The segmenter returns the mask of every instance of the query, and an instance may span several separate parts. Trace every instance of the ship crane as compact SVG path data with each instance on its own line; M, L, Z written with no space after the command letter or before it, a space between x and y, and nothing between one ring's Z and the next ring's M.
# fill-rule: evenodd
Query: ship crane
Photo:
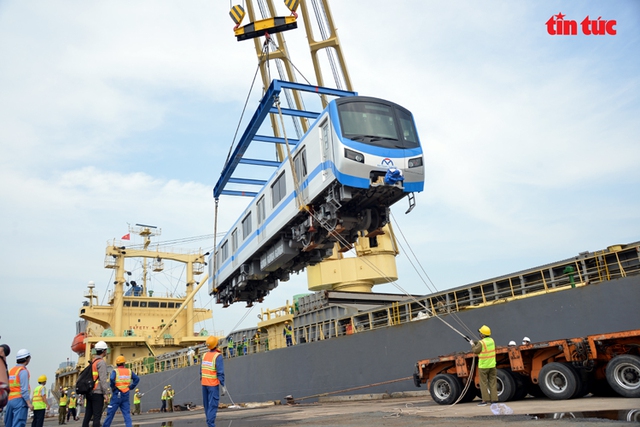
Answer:
M236 169L239 165L254 165L262 167L278 167L287 157L288 144L295 146L301 136L309 130L310 120L317 118L317 113L308 111L301 95L306 89L299 90L295 66L290 59L284 32L298 27L299 16L305 31L317 84L314 88L320 96L322 107L326 107L330 97L353 91L351 82L329 5L327 0L284 0L291 16L279 15L272 0L250 0L245 3L246 9L239 5L233 6L230 15L235 25L234 33L238 41L253 40L263 86L263 94L272 86L270 64L274 63L282 82L282 101L288 104L283 109L269 103L262 119L269 115L273 136L258 135L257 131L262 123L250 122L247 131L253 129L248 138L240 141L230 155L214 191L217 206L219 195L230 195L255 197L258 193L252 188L265 186L266 181L250 177L238 177ZM312 261L306 265L309 290L313 291L334 290L361 292L371 292L373 286L398 280L395 258L399 251L389 222L379 231L358 238L354 246L356 257L345 257L345 252L351 249L352 245L336 243L328 256L322 254L323 262ZM212 282L210 293L218 296L217 301L226 306L235 301L246 301L249 307L255 301L261 301L269 289L263 292L249 292L223 296L224 291L216 287L214 274L210 274ZM246 154L250 143L267 143L275 145L275 160L250 158ZM298 139L287 138L282 115L291 118ZM333 86L323 76L323 67L330 68L333 79ZM327 60L321 61L320 52L326 52ZM243 20L247 14L250 22L242 27ZM410 210L414 206L410 194Z

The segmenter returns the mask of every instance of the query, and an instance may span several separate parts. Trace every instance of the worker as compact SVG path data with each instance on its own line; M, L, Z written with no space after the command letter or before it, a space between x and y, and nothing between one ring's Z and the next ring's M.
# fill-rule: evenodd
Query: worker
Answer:
M59 400L58 423L58 425L66 424L65 419L66 421L67 406L69 397L67 393L68 388L64 388L60 388Z
M479 329L481 339L475 344L471 339L472 348L472 352L478 355L478 365L480 380L481 395L482 400L477 406L486 406L489 402L492 404L498 402L497 389L497 379L495 343L491 336L491 331L488 326L484 325Z
M175 394L175 390L171 388L173 387L170 385L168 385L167 394L167 406L170 412L174 411L173 405L173 401Z
M192 347L189 347L187 352L188 362L189 366L192 366L194 364L194 360L195 352Z
M66 420L68 423L71 417L74 421L78 421L77 413L77 397L74 391L69 398L69 399L67 407L67 415Z
M166 406L167 402L167 398L168 392L167 393L168 386L164 386L164 389L161 396L162 403L161 407L160 412L167 412Z
M287 347L292 346L292 328L288 321L285 321L285 326L283 332L284 337L285 335L286 341L286 345Z
M134 398L133 403L134 401L134 408L133 415L140 415L140 412L141 398L144 394L145 393L141 393L139 388L138 387L135 391Z
M29 384L30 374L26 367L29 363L31 359L30 352L26 349L22 349L17 352L16 359L17 365L9 370L8 375L9 391L8 402L4 410L4 422L6 427L22 427L26 425L29 409L33 410L33 406L31 400L31 392Z
M82 427L89 427L89 423L92 422L92 427L99 427L104 406L108 401L109 388L106 362L103 359L107 352L108 348L107 344L103 341L98 341L95 346L96 356L91 362L94 385L92 393L86 397L85 401L86 409L83 421Z
M522 341L522 345L529 345L531 342L530 338L525 336Z
M256 333L254 336L253 340L254 344L254 348L253 349L254 353L256 353L260 351L260 338L259 334Z
M229 357L233 357L234 355L234 342L232 337L230 335L227 339L227 345L229 353Z
M8 345L4 344L0 346L0 411L5 407L8 401L9 390L8 367L6 360L6 355L10 354L10 349Z
M215 427L215 420L217 413L219 403L220 395L224 395L224 387L225 379L223 358L217 348L218 344L218 338L214 336L208 336L206 343L209 351L203 355L201 363L201 381L203 397L203 401L207 425L209 427ZM223 392L220 392L221 387Z
M111 399L107 408L107 414L103 427L110 427L117 411L120 410L124 419L126 427L132 427L130 411L130 398L129 391L136 388L140 378L130 369L125 367L126 359L121 355L116 358L116 367L111 373L109 382L112 393Z
M243 355L247 355L248 353L248 341L246 335L243 335L242 340L242 347Z
M46 385L47 379L46 375L42 375L38 377L38 386L36 386L33 392L32 402L33 406L33 419L31 427L41 427L44 425L44 421L46 413L50 408L50 406L47 397Z

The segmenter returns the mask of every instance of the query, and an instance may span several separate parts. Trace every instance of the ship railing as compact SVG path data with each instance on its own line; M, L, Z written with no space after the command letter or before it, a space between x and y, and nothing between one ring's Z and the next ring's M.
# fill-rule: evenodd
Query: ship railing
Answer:
M200 360L198 353L191 357L186 353L181 353L174 356L165 358L161 360L156 360L153 358L144 358L141 360L135 360L127 364L127 366L139 375L143 375L179 369L199 364Z
M294 324L294 333L300 343L309 342L336 337L399 324L454 312L481 307L486 305L506 302L515 299L525 298L552 292L564 291L577 287L640 274L640 246L636 244L623 247L611 247L606 250L592 253L581 254L575 258L506 276L439 293L415 300L409 300L329 321L325 320L299 326Z
M301 344L343 336L396 325L451 313L509 301L515 299L526 298L551 292L566 291L574 288L640 274L640 243L623 247L611 247L604 251L581 254L574 258L509 275L500 277L423 297L416 300L412 298L386 306L349 315L320 320L303 325L297 325L294 320L294 344ZM144 373L158 372L190 366L186 353L180 353L174 357L144 365L140 365L139 369ZM247 354L260 353L268 350L268 341L262 338L257 345L252 341L247 348ZM224 357L240 357L244 355L244 348L236 347L230 352L227 347L221 346ZM279 314L274 312L262 315L267 316Z

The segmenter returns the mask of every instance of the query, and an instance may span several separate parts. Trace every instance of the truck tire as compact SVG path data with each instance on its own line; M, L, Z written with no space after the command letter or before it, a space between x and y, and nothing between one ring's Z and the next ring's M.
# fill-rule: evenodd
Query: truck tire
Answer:
M438 374L432 380L429 387L431 396L433 401L441 405L449 405L455 403L461 392L460 380L455 376L450 374Z
M571 398L580 398L586 396L590 391L590 378L586 370L572 365L568 363L566 365L573 369L577 379L576 390L574 394Z
M513 395L511 399L512 401L521 400L528 394L530 387L530 381L528 377L512 371L508 369L508 371L512 376L514 380L515 387Z
M613 390L622 396L628 398L636 398L640 397L640 357L633 355L626 354L614 357L607 365L606 370L606 377L607 381Z
M497 374L498 402L504 402L512 400L516 390L516 385L515 380L509 371L502 369L497 369Z
M563 400L572 398L576 392L578 385L578 380L577 375L571 367L563 363L555 362L551 362L541 368L539 376L538 383L543 393L549 398L553 400Z
M473 380L471 379L467 379L467 381L470 381L469 387L466 392L461 399L459 403L466 403L470 402L474 400L476 396L477 389ZM464 389L466 385L462 383L462 379L458 378L460 383L461 390L461 394Z

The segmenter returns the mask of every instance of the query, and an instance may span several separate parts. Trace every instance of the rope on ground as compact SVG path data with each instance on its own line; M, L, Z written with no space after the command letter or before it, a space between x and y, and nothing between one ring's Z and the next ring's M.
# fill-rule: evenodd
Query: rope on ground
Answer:
M409 377L405 377L393 380L376 383L360 386L350 388L336 391L317 394L315 395L307 396L300 398L296 398L295 401L299 401L308 399L322 397L342 393L353 391L361 389L373 387L392 383L409 380L414 377L410 376Z

